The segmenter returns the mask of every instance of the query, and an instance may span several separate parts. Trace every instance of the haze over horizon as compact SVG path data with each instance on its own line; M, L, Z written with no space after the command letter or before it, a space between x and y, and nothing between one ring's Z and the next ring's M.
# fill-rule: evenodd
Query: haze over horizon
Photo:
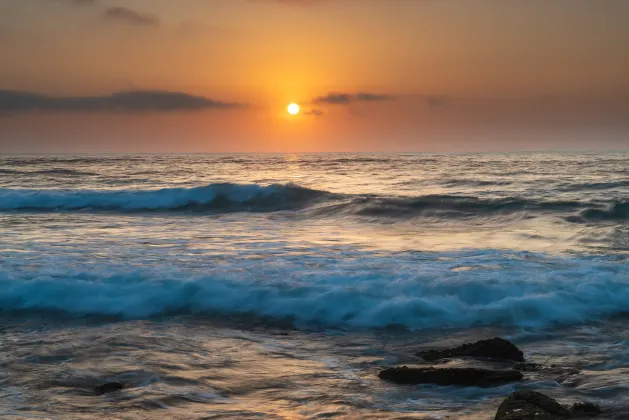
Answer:
M543 0L519 1L485 0L232 0L0 0L0 129L0 152L226 152L407 151L427 152L580 149L626 149L629 144L629 3L623 0ZM303 112L292 117L285 110L291 101L300 104Z

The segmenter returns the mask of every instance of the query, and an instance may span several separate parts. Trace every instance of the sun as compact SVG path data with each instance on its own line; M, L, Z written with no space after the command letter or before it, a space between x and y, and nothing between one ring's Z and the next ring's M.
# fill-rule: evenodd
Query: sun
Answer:
M299 114L300 110L300 106L299 105L295 103L290 103L287 108L287 112L291 115L295 115Z

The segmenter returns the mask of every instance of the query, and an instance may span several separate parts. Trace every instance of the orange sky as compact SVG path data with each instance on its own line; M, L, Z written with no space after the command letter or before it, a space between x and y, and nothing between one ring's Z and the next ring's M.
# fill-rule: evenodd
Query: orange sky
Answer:
M624 133L629 124L629 2L622 0L73 0L0 0L0 152L219 151L430 151L605 147L625 149L629 141ZM305 112L293 119L284 110L291 100L301 103ZM137 96L144 91L186 94L182 96ZM134 95L111 99L115 92L130 92ZM34 95L16 96L16 90Z

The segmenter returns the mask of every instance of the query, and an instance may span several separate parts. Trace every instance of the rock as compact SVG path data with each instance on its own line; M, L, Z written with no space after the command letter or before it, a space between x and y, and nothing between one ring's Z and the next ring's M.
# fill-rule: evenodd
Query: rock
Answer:
M583 402L581 403L575 403L572 408L572 412L578 417L595 417L601 414L601 409L599 405L594 403L588 402Z
M94 388L94 392L98 395L102 395L120 390L124 388L124 384L117 382L109 382Z
M454 385L487 387L501 385L507 383L521 380L523 377L522 373L514 370L493 370L473 368L409 368L404 366L391 368L384 370L379 373L379 378L398 384L405 384L409 385L424 384L434 384L444 386Z
M524 357L522 352L513 343L501 338L497 337L492 339L478 341L474 343L468 343L452 349L436 350L430 350L417 353L417 355L428 361L433 361L444 358L461 357L470 357L494 359L498 360L507 361L524 362Z
M565 408L553 399L543 394L533 391L519 391L512 394L503 401L498 410L494 420L556 420L569 419L574 417L571 411Z

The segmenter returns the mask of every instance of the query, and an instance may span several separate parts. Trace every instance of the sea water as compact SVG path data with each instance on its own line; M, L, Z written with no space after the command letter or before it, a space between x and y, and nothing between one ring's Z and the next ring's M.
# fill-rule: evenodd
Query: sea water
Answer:
M351 418L491 419L503 397L516 389L538 389L566 403L590 399L609 409L608 418L629 418L629 335L626 330L629 307L629 154L526 153L518 154L84 155L0 156L0 414L3 418L144 419L276 418L280 419ZM489 389L427 386L403 387L379 381L377 374L383 367L416 362L416 351L499 335L516 342L529 361L566 368L561 377L530 373L522 383ZM126 384L124 391L95 397L90 389L109 380Z

